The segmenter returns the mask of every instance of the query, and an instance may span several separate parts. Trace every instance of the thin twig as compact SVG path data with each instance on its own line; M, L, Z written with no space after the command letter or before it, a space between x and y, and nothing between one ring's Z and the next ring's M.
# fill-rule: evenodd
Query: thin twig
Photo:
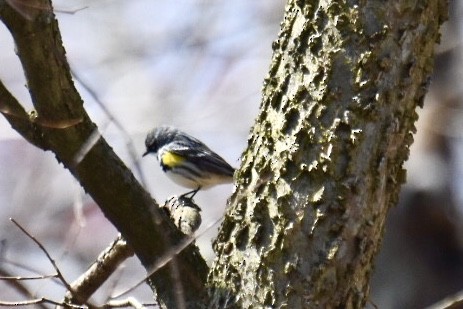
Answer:
M0 258L0 262L4 263L2 264L7 264L29 272L35 273L37 276L41 276L41 271L32 268L32 267L15 262L5 258ZM7 275L2 275L5 276Z
M74 297L78 299L80 297L77 295L75 295L71 287L62 274L53 258L50 255L44 246L33 236L29 233L15 220L11 218L10 217L10 221L14 224L27 236L34 242L35 242L44 253L52 265L55 270L57 274L57 278L61 281L69 292L73 294Z
M106 115L108 118L116 127L122 134L126 142L126 146L133 165L135 168L140 178L140 181L143 186L146 187L146 180L143 172L140 166L138 158L139 156L137 153L131 137L128 132L122 124L112 113L102 101L94 90L81 78L79 74L71 68L71 73L75 80L79 82L79 83L98 105Z
M0 280L4 280L7 281L12 280L16 281L33 280L40 280L52 278L57 278L57 274L52 274L54 275L46 275L29 277L23 276L0 276Z
M0 306L14 307L21 306L30 306L34 305L47 303L52 304L57 306L61 306L65 308L73 308L80 309L84 308L84 307L71 304L62 302L58 302L50 299L44 298L35 298L37 299L33 299L24 301L0 301Z
M35 297L31 291L21 282L16 280L12 280L14 281L8 281L8 283L11 287L15 289L16 292L26 297L31 297L31 298ZM0 273L3 277L7 277L11 275L10 274L7 270L3 269L0 269ZM42 304L37 304L37 306L41 308L46 309L46 306Z
M44 298L39 298L37 299L33 299L25 301L10 301L12 302L6 301L0 301L0 306L6 306L10 307L17 306L26 306L31 305L42 304L45 302L46 302Z
M89 8L89 6L83 6L78 8L72 9L59 9L55 8L54 11L58 13L73 15L76 13Z

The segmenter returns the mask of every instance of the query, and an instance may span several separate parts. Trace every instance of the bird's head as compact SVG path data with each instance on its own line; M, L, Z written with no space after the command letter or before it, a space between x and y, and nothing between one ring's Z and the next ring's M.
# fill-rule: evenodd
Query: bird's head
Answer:
M146 151L144 152L143 157L150 153L157 153L160 148L169 143L174 139L176 134L177 134L178 130L172 127L168 126L163 126L152 129L148 134L145 140Z

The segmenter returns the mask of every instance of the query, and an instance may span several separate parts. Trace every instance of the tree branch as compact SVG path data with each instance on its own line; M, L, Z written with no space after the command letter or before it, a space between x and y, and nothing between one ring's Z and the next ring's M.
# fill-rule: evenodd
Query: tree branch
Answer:
M40 134L38 134L40 130L37 125L33 123L30 119L30 117L24 109L16 99L7 89L0 80L0 112L17 132L23 136L27 140L38 147L43 149L45 148L43 139L42 139Z
M83 275L80 276L76 281L71 284L71 289L72 293L69 291L66 293L64 303L82 304L85 303L102 284L113 274L117 267L129 257L133 256L134 252L122 237L119 236L110 246L101 253L96 260Z
M22 64L36 113L33 124L24 120L25 112L4 88L0 88L2 106L11 107L14 113L3 113L13 127L27 139L33 141L36 131L44 142L34 143L40 147L54 152L58 161L64 164L98 204L107 218L113 223L132 247L147 270L157 263L157 258L182 241L183 236L175 227L139 183L102 137L98 139L82 160L75 164L74 157L97 129L83 108L83 103L73 84L59 30L50 2L45 0L31 1L26 13L10 7L7 1L0 2L0 17L11 33L15 41L18 55ZM152 287L155 287L160 302L168 306L176 303L175 291L178 284L184 287L186 302L199 303L205 294L204 285L207 272L207 266L195 247L190 246L174 258L179 271L182 275L180 283L172 277L169 264L162 268L151 277ZM21 116L17 120L13 119L13 114Z

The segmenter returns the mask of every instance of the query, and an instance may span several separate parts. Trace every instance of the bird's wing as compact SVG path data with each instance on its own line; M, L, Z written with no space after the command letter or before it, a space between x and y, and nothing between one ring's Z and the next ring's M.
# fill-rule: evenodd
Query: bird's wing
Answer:
M215 171L220 173L224 173L232 177L235 169L228 164L224 159L214 152L201 142L195 139L193 139L188 142L188 146L181 144L171 145L169 149L172 153L176 154L185 158L189 161L201 165L211 171Z

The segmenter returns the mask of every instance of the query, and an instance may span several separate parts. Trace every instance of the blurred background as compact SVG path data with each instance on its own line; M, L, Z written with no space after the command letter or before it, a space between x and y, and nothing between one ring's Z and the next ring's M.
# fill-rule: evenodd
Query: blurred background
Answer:
M165 178L154 155L142 158L145 134L153 127L164 124L174 125L200 139L237 168L260 103L260 92L271 58L271 43L277 36L284 11L284 0L225 1L189 0L168 1L154 0L123 1L119 0L60 0L54 2L68 58L87 111L100 128L102 134L160 204L172 195L186 192ZM380 308L422 308L463 289L463 231L461 226L463 210L463 142L461 135L463 124L462 90L458 82L462 75L461 23L462 3L451 0L450 20L442 30L442 44L437 47L435 74L417 125L418 129L407 166L408 182L404 187L399 205L391 210L382 249L377 260L372 281L371 301ZM70 282L77 278L118 233L83 191L67 170L57 163L53 155L35 148L24 140L0 116L0 275L29 276L39 274L53 274L54 270L42 252L8 220L11 216L42 242ZM224 185L198 193L194 200L202 207L201 237L196 241L206 258L212 260L211 242L233 186ZM0 78L29 111L32 107L12 39L4 25L0 23ZM130 258L92 300L101 304L111 295L126 289L143 278L146 273L136 258ZM50 279L23 283L36 296L60 300L65 289ZM28 299L19 290L6 282L0 280L0 300L9 301ZM130 294L143 302L152 302L150 289L143 285ZM111 112L113 119L100 107L101 102ZM130 156L130 147L134 147L136 156ZM123 126L123 132L115 124L114 119ZM143 173L137 173L137 163Z

